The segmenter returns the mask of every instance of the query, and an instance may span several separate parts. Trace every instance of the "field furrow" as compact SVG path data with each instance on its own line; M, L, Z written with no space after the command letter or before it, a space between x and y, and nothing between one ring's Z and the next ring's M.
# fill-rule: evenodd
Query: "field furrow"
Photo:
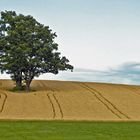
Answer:
M104 84L89 84L90 86L95 88L103 94L106 99L107 99L111 102L122 112L126 115L130 117L128 118L131 118L131 120L136 120L140 118L140 113L138 108L140 107L140 99L138 94L133 94L135 93L130 90L125 88L125 84L123 87L123 85Z
M49 98L52 108L53 112L54 116L53 114L53 119L60 119L58 120L62 119L63 115L61 107L57 99L53 93L54 92L50 93L49 92L48 97Z
M96 89L92 87L94 86L91 87L84 83L83 86L84 84L87 88L89 90L98 98L99 98L100 101L114 114L119 118L122 119L130 119L130 117L129 117L117 108L115 105L102 95L103 94Z
M0 107L0 112L1 114L4 109L5 104L7 99L7 94L4 93L0 91L1 92L0 95L0 105L1 109Z
M52 118L54 119L56 117L56 113L54 105L49 94L47 94L49 101L52 107L52 114L53 114Z
M54 93L53 96L59 108L59 112L61 115L61 119L63 119L63 112L60 104L58 100L55 95Z

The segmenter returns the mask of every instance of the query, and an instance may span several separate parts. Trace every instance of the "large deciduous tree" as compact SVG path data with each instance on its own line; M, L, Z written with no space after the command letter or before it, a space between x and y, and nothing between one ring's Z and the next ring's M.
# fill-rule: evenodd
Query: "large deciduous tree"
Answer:
M36 21L36 19L29 15L27 16L20 14L17 15L15 11L3 11L5 12L1 12L0 23L0 70L2 73L5 72L11 75L12 80L14 80L18 89L22 89L22 82L25 81L26 85L26 90L29 91L32 80L37 76L44 73L51 73L56 74L61 70L68 70L68 69L72 70L73 68L74 67L69 64L69 60L65 57L60 57L60 52L58 52L58 45L54 40L56 36L49 27L50 26L45 26Z

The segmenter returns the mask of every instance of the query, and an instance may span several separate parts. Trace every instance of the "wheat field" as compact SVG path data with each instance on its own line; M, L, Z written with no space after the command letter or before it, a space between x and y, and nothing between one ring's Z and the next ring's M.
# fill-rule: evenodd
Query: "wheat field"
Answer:
M140 87L138 86L127 85L113 84L97 83L79 82L57 81L34 80L32 83L31 88L35 90L34 92L26 93L20 92L22 93L16 93L9 90L15 85L11 80L0 80L0 119L3 120L82 120L105 121L140 121Z

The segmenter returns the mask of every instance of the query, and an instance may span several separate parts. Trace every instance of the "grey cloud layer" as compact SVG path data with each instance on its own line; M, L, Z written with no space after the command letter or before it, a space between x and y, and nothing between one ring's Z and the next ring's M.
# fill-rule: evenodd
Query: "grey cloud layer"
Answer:
M140 63L137 63L134 62L130 63L126 63L121 65L116 68L112 68L106 71L89 70L87 69L75 69L74 72L62 72L58 75L57 76L53 76L53 79L62 80L80 81L97 82L105 82L114 83L131 84L140 84Z

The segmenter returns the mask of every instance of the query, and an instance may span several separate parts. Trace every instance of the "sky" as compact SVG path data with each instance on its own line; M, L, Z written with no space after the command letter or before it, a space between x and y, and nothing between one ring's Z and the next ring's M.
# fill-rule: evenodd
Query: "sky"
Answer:
M135 84L140 84L139 75L138 69L139 71L140 53L139 55L140 49L140 0L21 0L0 0L0 11L9 10L13 10L17 12L26 15L31 15L35 18L41 23L45 25L49 25L53 32L56 32L57 36L56 41L59 45L59 51L70 60L70 62L75 68L74 73L66 72L60 72L60 75L53 76L50 74L45 77L46 78L62 80L90 81L109 82ZM9 76L5 75L0 75L0 78L6 78ZM44 75L39 78L44 78Z

